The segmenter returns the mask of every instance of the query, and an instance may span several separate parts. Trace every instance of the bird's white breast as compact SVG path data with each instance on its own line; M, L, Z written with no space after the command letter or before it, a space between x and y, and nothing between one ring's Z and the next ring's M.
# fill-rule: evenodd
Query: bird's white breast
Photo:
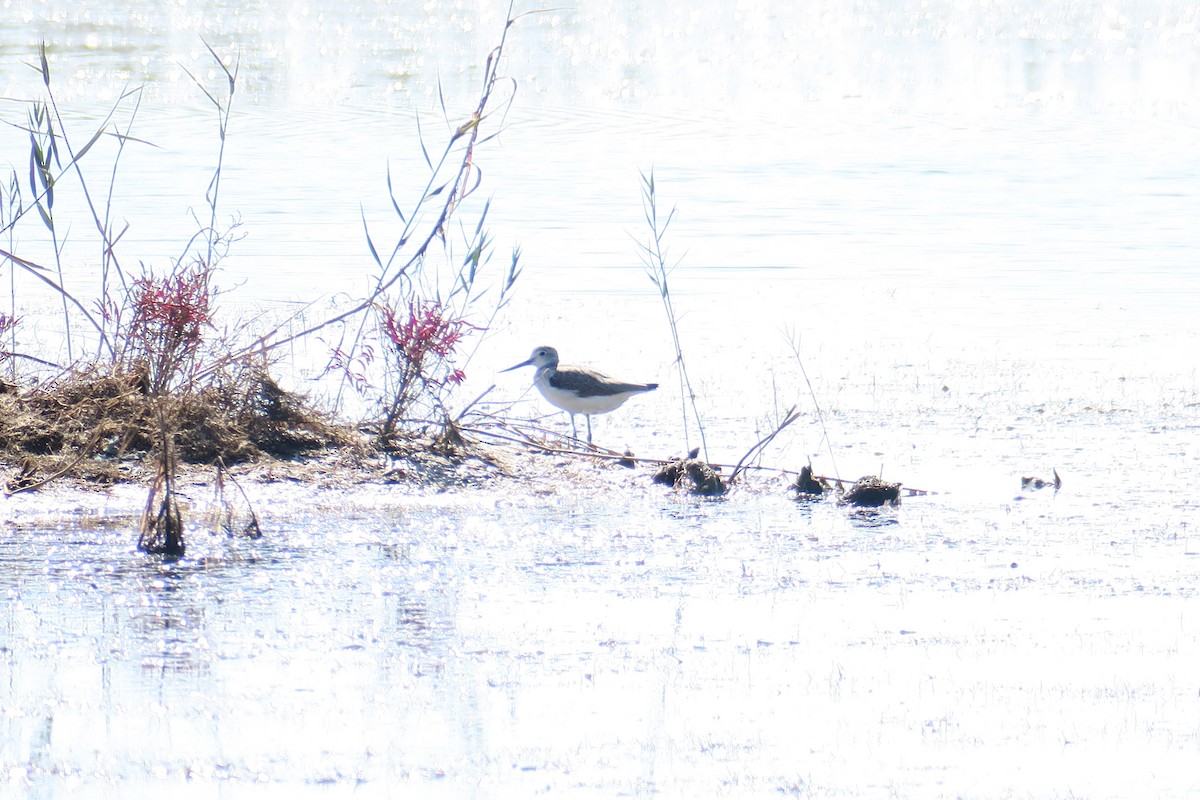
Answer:
M625 392L616 394L581 397L573 392L561 390L550 385L548 374L543 373L536 382L536 386L545 399L552 404L571 413L594 414L601 414L610 412L618 408L630 397L638 392Z

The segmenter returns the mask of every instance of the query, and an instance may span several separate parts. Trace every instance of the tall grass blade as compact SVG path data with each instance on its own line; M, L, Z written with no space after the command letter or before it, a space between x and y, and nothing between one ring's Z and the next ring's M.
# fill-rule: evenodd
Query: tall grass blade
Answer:
M391 169L389 160L386 167L386 182L389 198L395 211L401 222L407 224L407 220L396 199L393 187Z
M45 41L42 41L39 48L40 64L40 70L46 87L49 88L51 82Z
M369 227L365 215L365 211L360 204L360 213L364 229L364 233L370 253L375 262L382 270L384 266L382 261L376 249L369 231Z
M102 127L95 132L91 138L74 156L74 160L77 161L81 160L92 147L101 137L106 132L106 128Z
M415 120L418 131L418 140L422 154L427 165L432 170L434 169L431 158L426 147L421 126L420 115L416 114Z
M686 449L691 450L689 435L689 407L697 428L706 462L708 458L706 438L703 422L699 413L696 394L689 378L683 353L678 327L679 318L675 310L669 286L669 275L674 266L668 266L667 251L664 245L665 235L676 213L674 207L664 221L660 222L658 213L656 188L653 170L648 173L641 173L642 183L642 197L644 218L649 228L649 240L644 243L638 242L646 273L659 292L670 330L675 353L675 362L678 367L681 410Z

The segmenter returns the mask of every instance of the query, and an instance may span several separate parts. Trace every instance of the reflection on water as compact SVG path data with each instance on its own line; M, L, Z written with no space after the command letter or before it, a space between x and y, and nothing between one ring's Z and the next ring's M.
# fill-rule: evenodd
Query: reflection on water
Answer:
M11 497L0 547L0 795L52 796L120 787L122 797L261 788L283 796L498 796L937 796L1181 796L1192 790L1198 743L1195 508L1198 303L1197 9L1186 3L633 3L608 1L525 16L512 30L506 66L519 87L502 135L479 152L499 254L520 243L526 268L518 296L468 369L467 398L491 384L508 400L527 387L493 374L543 342L603 369L660 381L663 390L596 422L598 438L661 457L683 452L669 336L629 235L642 236L638 170L654 168L663 202L679 207L670 235L680 329L714 457L733 464L795 402L807 415L769 450L767 461L850 478L872 473L935 493L878 514L851 515L826 503L798 505L769 477L720 503L677 498L635 474L597 469L585 493L565 474L535 487L422 499L385 486L348 498L286 497L265 503L263 541L197 536L186 560L166 564L133 551L137 503L105 502L49 523ZM0 97L36 97L38 74L24 66L45 38L63 115L81 142L127 84L145 86L133 132L156 145L124 152L115 196L124 264L165 265L189 237L216 158L215 122L183 68L212 80L201 38L242 59L222 197L247 234L221 266L229 312L248 318L361 290L372 271L361 228L390 214L385 168L402 193L425 176L414 117L440 136L440 90L452 122L473 105L482 58L495 42L504 4L11 2L0 13ZM85 297L96 255L78 193L63 184L55 211L73 227L63 258L68 282ZM23 348L55 341L60 322L18 278ZM4 102L0 150L22 180L28 160L24 105ZM2 244L48 264L49 246L34 220ZM1017 497L1019 475L1062 473L1063 491ZM101 139L87 159L93 186L106 185L115 143ZM286 354L302 388L320 344Z
M0 566L6 594L5 647L8 677L4 690L3 761L11 789L58 784L59 776L83 773L85 780L138 776L137 781L178 780L189 774L249 779L281 757L293 763L291 779L316 780L332 765L313 763L318 730L337 734L344 743L333 751L343 754L370 747L366 731L345 739L346 713L356 718L367 708L393 709L399 701L442 707L435 686L414 693L415 681L444 672L454 620L452 585L430 581L430 568L403 555L407 542L347 543L327 526L317 536L300 529L261 545L200 535L197 557L170 563L135 555L127 529L55 546L57 532L29 530L0 544Z

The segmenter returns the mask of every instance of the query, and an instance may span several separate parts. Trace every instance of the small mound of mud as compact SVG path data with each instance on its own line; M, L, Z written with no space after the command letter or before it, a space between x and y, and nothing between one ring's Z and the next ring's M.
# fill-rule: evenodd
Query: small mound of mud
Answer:
M839 504L866 507L894 506L901 504L900 493L901 484L886 482L876 476L864 476L854 483L850 490L845 493L839 500Z
M703 496L718 496L724 494L727 488L724 481L713 466L696 457L698 453L694 451L686 458L681 458L663 465L652 477L655 482Z

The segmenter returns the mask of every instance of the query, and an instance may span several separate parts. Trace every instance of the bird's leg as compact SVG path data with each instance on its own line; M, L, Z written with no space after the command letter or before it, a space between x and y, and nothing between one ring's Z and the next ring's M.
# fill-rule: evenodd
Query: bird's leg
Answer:
M576 427L575 414L572 412L568 412L569 414L572 425L572 437L577 439L577 431Z
M589 445L592 444L592 432L590 419L591 415L586 413L585 416L587 423L587 442Z

